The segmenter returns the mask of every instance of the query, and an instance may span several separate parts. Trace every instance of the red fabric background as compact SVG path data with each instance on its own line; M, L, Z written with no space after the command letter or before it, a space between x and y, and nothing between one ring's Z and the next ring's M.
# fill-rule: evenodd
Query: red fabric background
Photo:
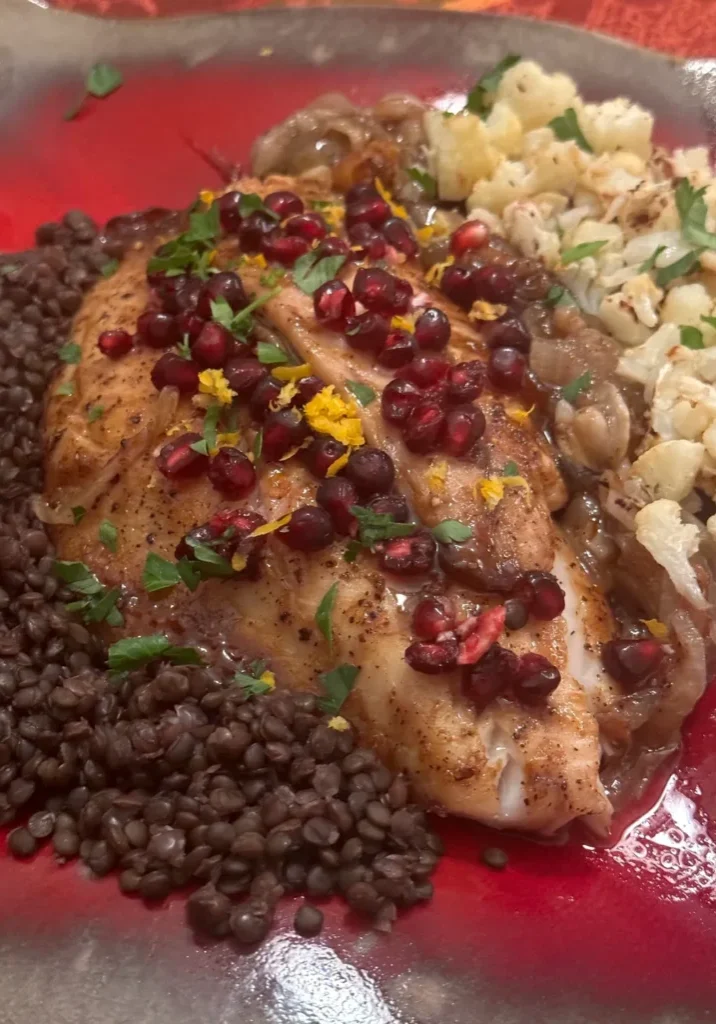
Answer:
M401 0L429 7L443 7L447 9L524 15L567 22L627 39L636 43L682 56L708 57L716 55L716 0L442 0ZM249 7L274 6L276 0L49 0L57 6L71 10L119 16L151 16L235 10ZM287 0L291 6L305 6L305 0Z

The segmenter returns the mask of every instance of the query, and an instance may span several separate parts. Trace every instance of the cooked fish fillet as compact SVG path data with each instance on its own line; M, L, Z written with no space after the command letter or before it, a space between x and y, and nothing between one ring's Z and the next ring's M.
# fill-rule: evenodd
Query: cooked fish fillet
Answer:
M148 376L158 353L137 348L116 363L105 358L96 347L98 333L110 327L132 330L149 297L145 279L147 253L133 253L112 278L96 285L76 319L73 338L82 349L82 362L62 371L75 379L75 396L50 398L47 410L46 500L54 506L82 504L89 510L80 525L55 527L59 558L85 561L107 585L124 585L129 595L124 634L133 635L161 630L184 642L195 642L215 653L229 647L267 658L280 681L295 687L315 687L319 673L344 660L362 668L346 710L366 738L396 767L406 771L428 805L498 826L550 833L575 818L586 818L597 829L606 829L612 811L599 778L601 750L598 716L617 705L619 694L600 668L597 646L611 635L612 623L606 604L575 563L549 513L564 502L563 485L544 443L530 425L519 426L506 415L504 397L488 392L479 400L489 422L480 466L449 458L446 492L438 496L429 490L425 476L432 458L410 454L380 416L378 401L361 412L366 436L392 454L400 483L423 522L430 525L451 517L473 525L477 546L496 560L511 558L523 569L550 569L559 575L568 598L564 616L509 634L500 642L519 653L529 650L544 654L561 670L562 682L543 707L529 708L501 698L479 713L466 699L457 673L433 677L414 672L403 659L411 637L402 594L391 586L368 553L349 565L342 558L342 544L310 556L290 550L274 534L267 539L259 580L205 581L193 595L184 587L149 597L140 579L148 550L170 559L183 535L224 505L205 478L178 484L167 481L155 468L155 451L168 424L156 421L163 408ZM379 391L392 376L316 325L310 299L288 283L260 314L282 333L325 381L342 390L346 379L359 380ZM243 505L274 519L313 499L316 483L296 460L262 469L259 487ZM499 473L508 460L516 461L530 488L510 488L492 512L473 494L476 477ZM450 359L485 356L482 342L464 315L435 293L430 302L446 310L453 325ZM318 603L334 580L340 583L333 619L334 653L313 624ZM106 517L118 528L118 554L110 554L98 541L98 525ZM200 428L201 416L188 399L181 399L171 419ZM243 191L265 192L296 185L295 181L239 182ZM464 587L450 588L458 601L474 602L476 595ZM105 415L90 425L85 411L102 403ZM241 270L249 291L259 284ZM410 276L417 272L398 267L394 272Z

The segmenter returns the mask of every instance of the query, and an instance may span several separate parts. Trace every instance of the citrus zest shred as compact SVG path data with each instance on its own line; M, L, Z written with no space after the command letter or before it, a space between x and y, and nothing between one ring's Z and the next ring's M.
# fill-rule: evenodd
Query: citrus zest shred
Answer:
M185 419L169 428L166 432L166 436L175 436L175 435L188 432L192 430L193 425L191 421L187 419Z
M338 204L332 204L321 209L320 213L328 225L334 232L341 229L345 215L344 208Z
M265 684L272 690L276 687L276 681L275 676L273 672L269 670L265 670L259 677L259 681Z
M358 407L354 401L345 399L336 393L334 385L328 385L316 394L304 407L304 415L310 427L317 432L327 434L349 447L359 447L365 443Z
M266 269L268 264L264 255L260 253L255 255L243 254L241 257L240 262L242 266L255 267L261 269Z
M406 331L413 334L415 329L414 319L411 317L406 317L397 315L392 317L390 324L391 328Z
M377 176L374 180L375 187L379 194L390 207L393 216L407 220L408 214L405 207L395 202L390 191L386 188Z
M289 406L294 397L298 394L298 389L294 381L289 380L281 389L277 396L269 403L269 407L274 412Z
M201 202L208 206L212 204L216 197L216 193L208 189L204 189L199 192L199 198Z
M468 319L489 322L497 320L507 312L507 306L502 304L496 304L483 300L476 300L473 304L468 314Z
M347 464L351 453L350 454L350 449L344 453L331 463L326 471L326 477L331 478L337 475Z
M287 451L284 455L280 456L279 461L282 462L287 461L294 457L303 446L303 444L294 446Z
M642 623L646 626L652 636L658 639L664 639L668 634L668 628L665 623L664 623L658 619L641 619Z
M291 518L291 512L289 514L278 519L264 524L256 528L249 536L249 538L254 538L270 534L282 528L288 524Z
M530 416L535 409L534 403L529 409L517 408L518 407L507 408L506 411L508 418L519 425L522 425L529 420Z
M215 397L220 404L229 405L237 394L229 386L228 382L222 371L218 369L208 369L203 371L199 375L199 389L201 393Z
M242 572L246 568L247 562L247 558L243 554L236 552L232 557L231 562L231 566L234 571L238 573Z
M446 261L432 265L425 274L425 278L428 284L436 286L440 286L444 272L448 267L454 264L455 258L451 254Z
M349 722L342 716L333 716L328 722L328 727L337 731L342 732L347 731L350 727Z
M277 366L272 369L272 376L282 381L294 381L311 374L312 370L311 364L306 363L295 366L290 365L282 366Z
M473 488L474 497L480 496L490 510L494 510L504 497L506 487L520 487L529 490L529 484L522 476L517 475L513 476L485 477L478 478Z
M435 228L431 225L427 225L418 229L415 232L417 238L421 245L427 245L432 239L435 233Z
M431 464L424 475L430 491L436 494L443 493L445 490L447 475L447 463L444 459Z
M218 433L216 441L216 448L211 450L212 455L221 448L226 447L235 447L240 439L240 433L237 431Z

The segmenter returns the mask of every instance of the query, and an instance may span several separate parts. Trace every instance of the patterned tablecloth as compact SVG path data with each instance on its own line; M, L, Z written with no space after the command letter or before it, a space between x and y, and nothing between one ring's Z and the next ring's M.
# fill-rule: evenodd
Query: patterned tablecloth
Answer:
M493 13L522 15L571 23L624 38L639 44L683 56L716 57L716 0L442 0L402 0L424 6L467 11L489 11ZM48 0L57 6L72 10L118 16L147 16L192 14L276 5L276 0ZM291 6L305 6L305 0L287 0Z

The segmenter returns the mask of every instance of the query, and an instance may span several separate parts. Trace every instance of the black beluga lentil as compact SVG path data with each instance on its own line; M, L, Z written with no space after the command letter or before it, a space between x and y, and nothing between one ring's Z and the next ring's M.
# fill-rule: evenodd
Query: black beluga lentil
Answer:
M0 257L0 824L18 823L8 836L8 849L16 858L29 858L46 842L60 862L79 856L98 877L114 872L121 890L155 902L176 888L187 891L187 921L196 932L253 944L268 935L278 901L284 893L306 893L310 900L341 892L353 909L373 919L377 928L389 929L397 909L431 898L430 876L442 850L421 809L411 803L407 782L382 766L373 752L358 746L353 729L332 729L313 695L279 692L250 697L230 681L230 671L160 664L112 680L106 671L106 650L102 640L65 609L73 596L53 574L54 549L44 526L33 513L32 498L43 489L43 400L84 294L134 240L172 224L172 215L162 210L115 219L103 235L88 216L76 211L38 229L35 250ZM322 912L308 903L296 913L296 931L315 936L323 924Z

